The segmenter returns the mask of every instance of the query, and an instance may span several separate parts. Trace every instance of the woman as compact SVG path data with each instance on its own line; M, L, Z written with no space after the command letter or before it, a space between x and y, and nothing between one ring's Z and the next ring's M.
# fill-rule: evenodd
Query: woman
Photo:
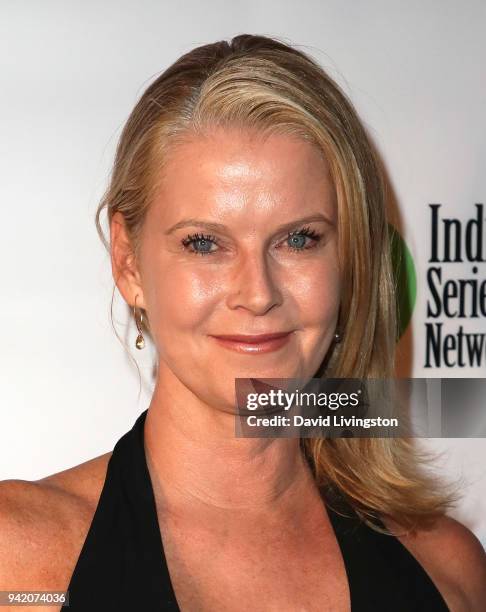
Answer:
M69 610L186 610L191 611L296 610L451 610L459 612L486 610L486 558L480 543L468 529L445 514L457 497L421 468L422 458L408 439L359 439L235 438L234 378L392 377L395 313L381 172L356 112L337 86L310 57L279 41L259 36L245 35L192 50L168 69L142 94L121 135L110 184L95 219L103 241L99 215L106 209L110 226L109 250L116 285L134 315L139 350L151 336L158 356L155 385L150 405L110 453L35 482L5 481L1 487L0 589L69 590Z

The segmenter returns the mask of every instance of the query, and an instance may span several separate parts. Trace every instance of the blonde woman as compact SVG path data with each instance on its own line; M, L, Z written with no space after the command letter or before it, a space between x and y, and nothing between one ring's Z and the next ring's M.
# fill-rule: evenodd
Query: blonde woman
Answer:
M479 542L467 528L446 515L457 495L421 468L423 460L410 439L235 438L234 378L393 377L396 325L382 174L357 113L338 87L310 57L279 40L242 34L232 39L196 48L179 59L149 86L132 112L120 138L111 180L95 219L101 235L100 215L106 211L110 229L109 249L116 286L132 311L139 350L151 337L157 352L155 387L150 404L111 452L35 482L6 481L1 484L0 589L68 590L70 612L107 610L260 611L478 611L486 609L486 556Z

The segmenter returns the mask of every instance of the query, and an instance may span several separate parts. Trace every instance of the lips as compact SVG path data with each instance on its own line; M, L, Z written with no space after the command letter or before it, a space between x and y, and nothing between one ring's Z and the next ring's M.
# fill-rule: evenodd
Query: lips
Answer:
M229 334L214 336L215 341L225 348L241 353L252 354L258 354L276 351L285 346L289 341L292 331L287 332L276 332L263 334L253 335Z
M257 344L269 341L275 339L284 337L291 333L290 331L288 332L278 332L265 334L255 335L214 335L213 337L228 341L245 343L252 344Z

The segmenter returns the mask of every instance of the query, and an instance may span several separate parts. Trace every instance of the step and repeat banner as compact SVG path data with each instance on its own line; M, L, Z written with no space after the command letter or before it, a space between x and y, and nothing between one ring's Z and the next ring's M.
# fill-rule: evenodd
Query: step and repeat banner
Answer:
M391 227L395 271L398 290L400 334L416 334L414 349L414 371L430 372L432 376L440 370L442 374L482 376L486 369L486 208L483 203L477 202L468 206L444 205L440 203L424 203L422 210L405 209L404 214L406 221L411 224L416 214L425 215L425 223L418 226L412 236L399 234L395 227ZM411 252L406 243L408 239L415 241L419 235L423 236L426 258L417 261L420 254ZM410 347L400 346L400 358L411 360ZM415 310L418 293L422 299L422 309ZM408 366L401 361L398 365L404 371Z
M0 310L3 324L0 363L3 441L0 450L0 478L40 478L109 451L149 402L152 354L149 349L135 354L133 323L117 293L112 309L117 338L109 322L113 284L109 261L95 231L94 213L108 180L117 140L133 105L151 81L183 53L199 45L245 33L279 37L313 56L332 76L354 103L381 157L387 177L390 228L395 237L393 253L399 291L401 336L398 345L397 376L404 378L484 378L486 373L486 90L486 10L483 1L435 1L421 2L281 1L227 3L186 1L181 4L155 1L47 2L0 3L1 111L1 167L3 289ZM427 438L418 442L437 452L439 469L452 478L464 478L464 496L454 513L486 543L486 439L472 436L467 438Z

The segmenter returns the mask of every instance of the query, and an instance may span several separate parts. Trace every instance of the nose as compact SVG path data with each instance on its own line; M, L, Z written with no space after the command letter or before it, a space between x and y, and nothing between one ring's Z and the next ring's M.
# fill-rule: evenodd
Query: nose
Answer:
M283 297L277 281L264 254L251 256L245 253L241 259L231 279L227 299L227 306L231 309L243 308L256 315L263 315L273 307L282 304Z

